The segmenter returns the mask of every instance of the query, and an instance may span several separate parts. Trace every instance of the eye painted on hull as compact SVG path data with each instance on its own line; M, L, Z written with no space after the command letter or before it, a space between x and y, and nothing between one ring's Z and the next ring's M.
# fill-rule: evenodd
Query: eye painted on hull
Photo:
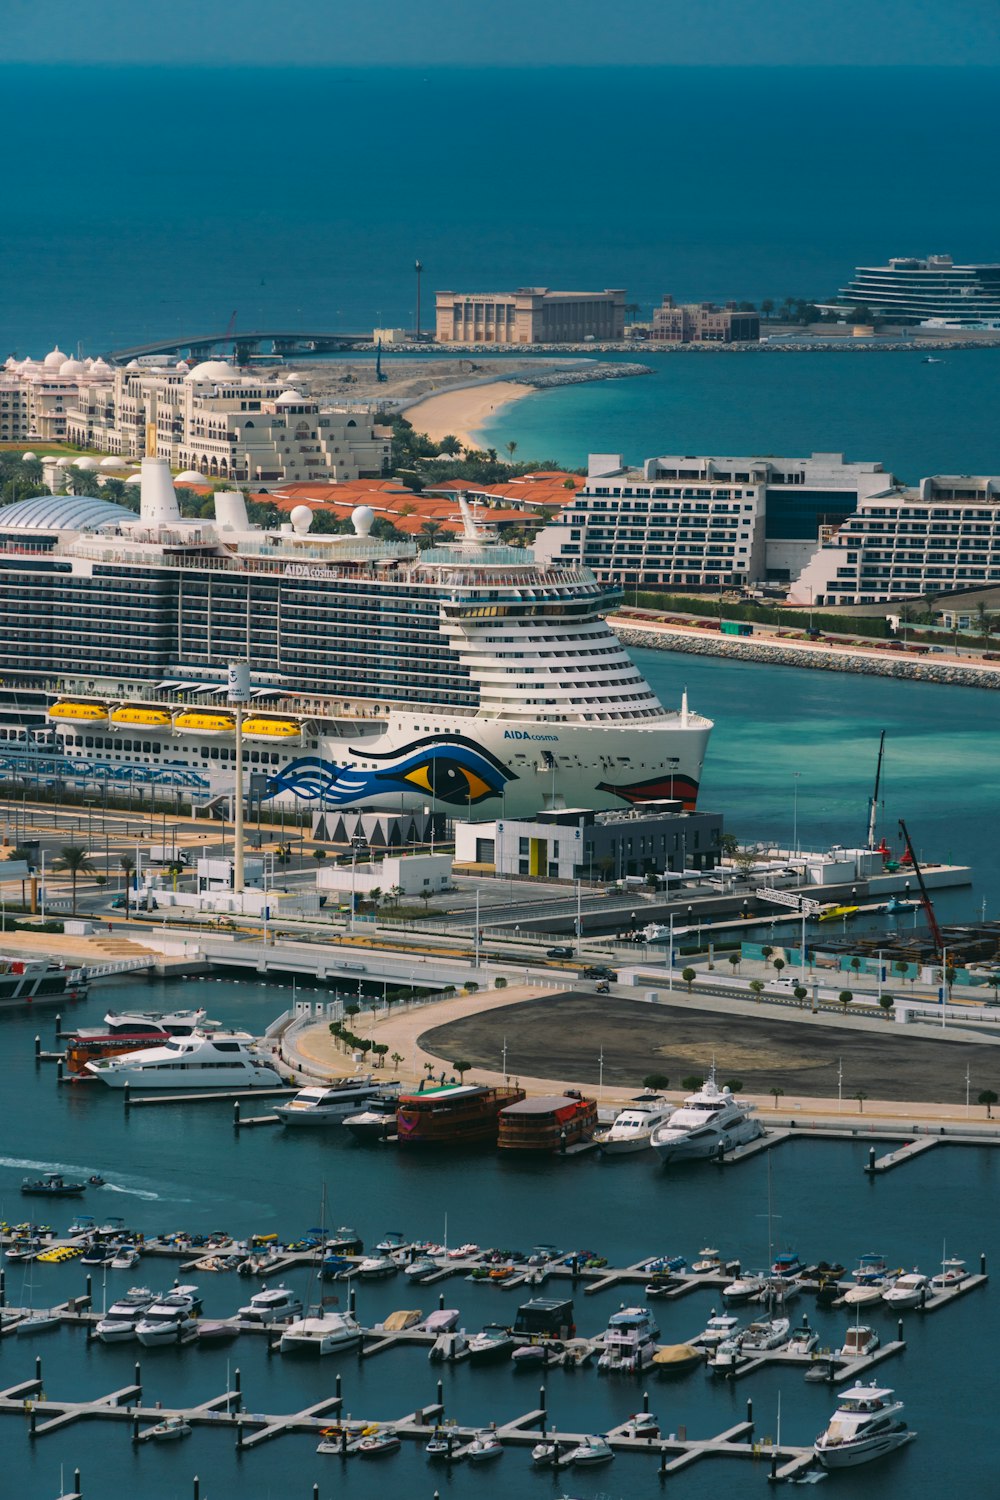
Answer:
M458 806L470 806L500 795L507 782L519 779L514 772L490 752L459 736L444 739L430 738L408 744L394 754L395 765L366 771L352 766L339 767L318 757L299 757L268 780L266 798L290 792L304 801L324 800L338 807L367 800L392 786L400 790L416 789L442 803ZM371 759L384 760L389 757L371 754ZM360 756L364 751L351 751Z
M404 781L431 793L437 800L457 804L475 803L496 795L502 785L491 785L471 767L445 753L425 759L405 772L401 770L379 777L386 780ZM485 769L495 780L499 780L493 768L487 765Z

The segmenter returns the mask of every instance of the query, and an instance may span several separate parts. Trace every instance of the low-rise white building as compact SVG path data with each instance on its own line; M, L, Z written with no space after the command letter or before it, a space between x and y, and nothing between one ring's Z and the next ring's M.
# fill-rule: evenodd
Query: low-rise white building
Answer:
M816 453L807 458L663 456L646 460L640 468L628 468L619 454L590 454L587 481L534 541L535 554L543 559L578 560L604 582L617 581L625 587L717 589L767 581L791 582L807 564L824 534L853 513L861 498L894 482L877 463L847 463L841 454Z
M450 854L415 854L401 857L386 857L379 861L338 865L321 865L317 872L316 884L319 891L355 892L358 896L368 896L372 890L379 889L385 898L395 891L402 899L419 897L427 893L434 894L449 889L452 883L452 859Z

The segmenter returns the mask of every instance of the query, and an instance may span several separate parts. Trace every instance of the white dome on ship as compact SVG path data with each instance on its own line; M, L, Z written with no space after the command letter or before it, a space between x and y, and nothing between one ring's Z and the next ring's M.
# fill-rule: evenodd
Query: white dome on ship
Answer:
M240 378L240 372L236 367L224 360L207 360L194 366L185 378L191 381L215 381L236 379Z
M375 517L374 511L371 507L362 505L353 509L351 519L358 537L367 537L370 533Z
M58 371L68 358L67 354L56 347L45 356L43 363L45 369Z
M289 519L294 530L298 534L305 534L311 527L313 516L312 510L306 505L297 505L290 510Z

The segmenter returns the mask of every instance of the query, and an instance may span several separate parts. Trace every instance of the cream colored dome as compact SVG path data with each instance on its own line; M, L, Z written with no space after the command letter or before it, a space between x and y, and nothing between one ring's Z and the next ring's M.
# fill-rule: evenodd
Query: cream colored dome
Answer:
M74 465L78 470L95 471L100 468L99 461L89 456L85 456L75 461Z
M45 369L59 371L68 358L67 354L56 347L45 356L43 363Z
M126 467L125 461L121 457L113 456L109 456L100 461L100 468L103 470L120 470Z
M230 380L240 378L240 373L237 368L224 360L209 360L200 363L193 367L185 378L191 381L211 381Z
M26 451L21 456L23 462L37 462L37 456L34 452Z
M175 482L182 483L197 482L201 482L203 478L201 474L193 470L187 470L180 473L175 476Z
M61 377L71 377L77 375L82 375L87 373L87 366L82 362L73 358L69 358L64 361L58 370Z

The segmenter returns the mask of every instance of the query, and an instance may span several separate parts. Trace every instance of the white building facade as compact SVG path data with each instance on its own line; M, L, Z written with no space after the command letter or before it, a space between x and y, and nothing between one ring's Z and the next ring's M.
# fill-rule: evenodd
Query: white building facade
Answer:
M862 497L893 482L877 463L847 463L841 454L814 454L808 458L756 458L665 456L649 459L639 468L626 468L620 455L591 455L586 483L533 542L536 557L578 561L604 582L617 581L625 587L717 589L767 581L791 583L808 563L824 535L853 512Z

